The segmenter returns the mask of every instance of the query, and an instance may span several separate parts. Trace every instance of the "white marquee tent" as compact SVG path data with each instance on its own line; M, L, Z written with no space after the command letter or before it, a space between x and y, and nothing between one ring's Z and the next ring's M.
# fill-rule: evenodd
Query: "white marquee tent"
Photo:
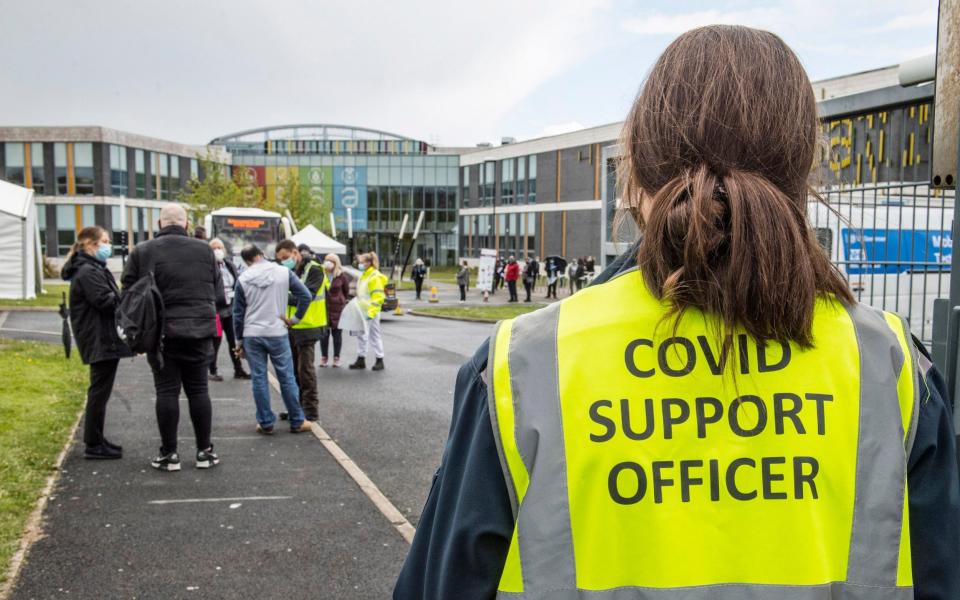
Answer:
M43 269L36 210L33 198L33 190L0 180L0 255L8 258L0 262L0 298L9 299L34 299L41 288Z
M341 255L346 254L346 249L345 245L336 241L323 233L311 224L306 226L297 233L289 238L297 244L307 244L316 255L335 254Z

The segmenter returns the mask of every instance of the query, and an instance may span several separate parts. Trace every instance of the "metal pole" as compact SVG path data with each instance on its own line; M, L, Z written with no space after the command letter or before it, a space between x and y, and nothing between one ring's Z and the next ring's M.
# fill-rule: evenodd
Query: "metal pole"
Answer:
M346 210L347 214L348 243L348 250L349 254L348 259L352 263L355 255L354 250L353 228L352 219L352 210L349 206Z

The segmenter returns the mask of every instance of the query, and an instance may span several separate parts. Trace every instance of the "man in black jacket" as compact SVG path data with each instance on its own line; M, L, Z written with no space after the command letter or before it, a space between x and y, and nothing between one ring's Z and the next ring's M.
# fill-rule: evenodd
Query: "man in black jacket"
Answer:
M150 464L161 471L180 471L180 460L177 451L177 433L179 418L179 396L182 388L187 396L197 444L196 468L211 468L220 462L210 443L212 412L208 390L207 369L213 354L213 340L216 335L216 310L225 304L221 275L213 252L206 242L187 236L187 214L179 204L168 204L161 209L158 232L154 239L138 244L129 257L122 276L123 288L128 289L138 280L153 272L164 303L162 356L147 354L153 371L156 393L156 411L162 443L159 454Z

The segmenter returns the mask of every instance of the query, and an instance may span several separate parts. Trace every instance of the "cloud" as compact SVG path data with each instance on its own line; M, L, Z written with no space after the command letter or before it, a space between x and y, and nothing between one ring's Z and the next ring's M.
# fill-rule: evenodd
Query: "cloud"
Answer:
M713 24L736 24L767 29L775 28L781 25L783 21L783 14L780 10L758 7L753 9L728 11L716 10L709 10L676 14L654 13L640 17L636 17L625 20L622 24L622 28L629 32L642 35L676 35L695 28Z
M926 28L936 28L938 18L936 10L931 8L919 12L896 16L888 20L879 26L868 30L872 33L879 33L911 29Z

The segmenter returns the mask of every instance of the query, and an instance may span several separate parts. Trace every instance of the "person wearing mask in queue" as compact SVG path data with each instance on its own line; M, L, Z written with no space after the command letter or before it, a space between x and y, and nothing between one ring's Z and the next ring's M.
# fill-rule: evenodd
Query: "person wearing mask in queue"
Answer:
M540 266L536 256L533 256L525 265L523 271L523 281L526 294L525 302L529 303L532 301L531 294L535 286L540 273Z
M320 263L320 257L316 256L308 245L303 243L296 246L299 252L302 259L315 260Z
M299 322L289 328L290 343L295 371L295 376L300 391L299 398L307 421L319 421L319 403L315 361L315 347L328 325L327 320L325 295L328 282L322 266L311 258L305 258L293 241L287 239L278 243L275 249L276 256L281 265L292 271L306 287L312 298L308 309ZM296 296L291 292L287 311L288 317L292 317L297 304Z
M511 255L508 260L504 271L504 278L507 284L509 291L509 302L513 303L518 302L517 283L520 276L520 268L515 258L515 256Z
M902 317L858 303L843 275L819 245L807 216L810 171L818 161L821 127L812 86L798 59L780 38L769 32L729 25L692 29L670 44L653 66L622 128L622 200L643 237L581 293L501 324L459 375L451 433L393 598L629 598L739 600L899 599L954 600L960 597L960 491L955 441L943 380Z
M208 388L208 371L216 335L216 312L226 304L221 273L212 249L204 241L187 236L187 213L180 204L170 203L161 208L159 222L159 231L153 239L137 244L126 262L121 280L124 289L130 289L139 279L152 273L163 301L163 344L161 354L147 354L153 373L156 392L156 412L162 443L159 455L150 462L153 467L162 471L179 471L181 466L178 451L178 431L181 391L186 393L196 441L196 467L204 469L216 466L220 462L211 442L212 410Z
M218 237L209 241L209 245L214 253L221 275L226 304L217 310L221 325L222 335L214 338L214 345L213 358L210 363L209 372L209 379L213 381L224 381L218 370L218 356L223 336L228 340L229 356L233 365L235 379L249 379L250 375L244 370L242 362L237 356L237 347L233 321L233 314L232 307L235 294L235 286L238 276L238 271L232 259L227 258L223 242Z
M61 273L62 278L70 283L69 296L70 326L83 363L90 366L90 379L83 423L84 459L118 459L122 457L122 447L109 441L104 434L104 429L107 403L111 395L120 359L134 356L118 335L114 313L120 298L119 289L113 276L107 268L107 260L112 254L112 244L109 233L102 227L95 225L81 229L68 255Z
M466 294L469 284L469 277L470 273L467 261L463 261L456 275L456 279L460 294L460 304L465 303L466 299Z
M320 343L321 354L320 367L327 367L330 363L335 369L341 366L342 331L339 327L340 317L349 299L349 278L343 271L340 259L336 254L330 253L325 258L323 264L324 273L327 280L327 290L325 295L328 326L321 334ZM333 361L329 363L329 343L332 339Z
M239 276L234 303L234 324L239 345L238 354L247 358L250 368L257 423L256 432L263 435L272 435L277 418L271 407L270 390L268 379L268 360L272 364L280 387L282 400L286 408L292 434L312 431L312 423L304 418L287 329L301 322L311 306L313 297L293 271L266 259L258 246L248 245L242 249L241 256L248 268ZM288 301L291 294L295 297L296 307L291 316L287 316Z
M373 351L377 360L371 370L379 371L384 369L384 352L381 328L381 309L385 299L385 286L388 278L379 271L379 260L377 254L373 251L358 256L358 268L362 273L357 284L357 301L364 316L367 321L367 331L360 334L358 338L358 356L355 363L349 365L349 369L361 370L366 368L366 357L369 346Z
M416 297L417 300L421 300L421 295L423 284L427 274L427 269L422 259L421 258L417 258L411 273L411 277L415 285Z
M548 286L546 298L556 298L557 285L560 273L560 269L559 265L554 257L548 257L545 261L545 268Z
M503 272L504 266L503 261L501 257L497 257L495 261L493 274L492 293L495 294L497 290L501 285L503 280Z

